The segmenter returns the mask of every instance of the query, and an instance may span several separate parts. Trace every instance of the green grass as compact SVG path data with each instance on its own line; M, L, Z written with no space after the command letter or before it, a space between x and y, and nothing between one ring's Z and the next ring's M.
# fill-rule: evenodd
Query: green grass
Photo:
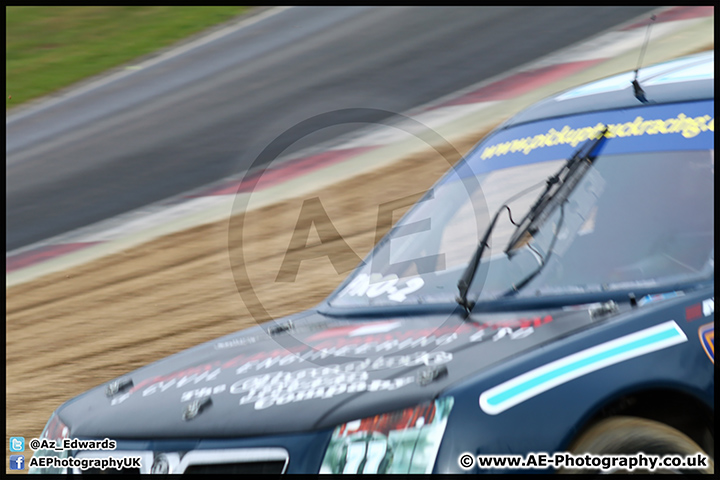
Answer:
M169 45L206 28L228 20L247 11L249 7L13 7L6 7L6 94L7 98L6 109L65 87L73 83Z

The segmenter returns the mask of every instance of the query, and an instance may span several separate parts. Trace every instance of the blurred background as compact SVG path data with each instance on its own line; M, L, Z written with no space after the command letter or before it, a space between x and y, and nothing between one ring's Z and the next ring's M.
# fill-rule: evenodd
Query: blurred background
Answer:
M6 250L13 250L192 189L243 171L264 147L289 127L319 114L349 108L366 107L400 113L505 72L649 11L651 7L615 8L601 7L375 8L367 7L337 8L243 9L239 7L7 7L6 60L8 108L38 96L63 97L57 90L117 65L130 74L106 84L91 83L83 94L26 116L10 115L7 127ZM235 18L234 23L262 19L211 42L146 68L137 58L244 11L248 19ZM349 125L340 131L332 129L314 139L315 144L353 128Z

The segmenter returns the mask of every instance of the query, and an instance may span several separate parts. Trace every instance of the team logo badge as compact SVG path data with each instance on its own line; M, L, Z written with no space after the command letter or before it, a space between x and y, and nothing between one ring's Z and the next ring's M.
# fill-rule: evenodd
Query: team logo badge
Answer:
M710 323L705 325L704 325L699 328L699 335L700 341L706 353L714 365L714 323Z

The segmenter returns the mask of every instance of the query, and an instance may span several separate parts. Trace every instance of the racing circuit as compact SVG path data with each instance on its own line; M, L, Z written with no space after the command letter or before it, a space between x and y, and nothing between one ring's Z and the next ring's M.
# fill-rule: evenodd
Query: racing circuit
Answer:
M635 67L650 12L659 16L644 63L649 64L713 47L714 11L713 7L635 8L594 9L493 8L471 16L458 9L268 9L255 13L211 40L148 60L145 68L102 78L86 86L7 115L6 226L7 432L36 438L54 409L69 398L127 372L197 344L255 324L262 309L273 319L313 306L334 289L391 225L378 221L378 205L394 204L393 221L493 126L530 103L566 88ZM295 282L275 281L287 250L304 204L313 218L328 218L340 236L324 245L347 263L339 269L325 257L302 261ZM369 109L335 121L343 126L324 129L304 139L272 164L258 184L243 176L264 146L292 126L323 113L362 107ZM430 148L426 142L391 127L367 127L390 119L362 115L371 109L400 113L429 126L451 143ZM243 251L251 283L238 286L231 269L232 245L228 245L231 212L243 216ZM260 306L245 302L237 289L252 288ZM232 210L238 194L248 196L248 211ZM313 228L307 244L319 242ZM63 163L62 173L48 166Z

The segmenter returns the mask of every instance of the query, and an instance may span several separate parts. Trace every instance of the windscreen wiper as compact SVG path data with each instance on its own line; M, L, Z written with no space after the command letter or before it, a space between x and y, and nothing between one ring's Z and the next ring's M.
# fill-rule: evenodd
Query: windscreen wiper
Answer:
M489 246L488 241L501 212L505 209L507 209L510 221L515 225L519 225L513 220L511 211L508 204L542 185L542 182L523 190L509 198L497 211L477 247L471 260L458 283L459 295L456 299L457 303L464 307L467 318L475 303L468 301L467 294L470 286L473 280L485 249Z
M520 222L518 228L512 236L504 251L510 258L515 249L528 243L544 223L555 211L560 205L564 203L590 168L607 140L606 134L608 130L605 126L598 138L588 140L561 168L556 174L548 178L545 190L540 196L524 218Z
M468 300L467 295L485 250L488 246L488 241L502 210L507 209L512 223L518 226L504 252L510 259L512 250L522 243L526 243L558 206L565 201L595 160L605 142L608 127L604 127L598 138L589 140L569 159L557 173L546 180L546 188L525 217L519 224L513 221L510 208L507 204L538 186L537 184L515 195L506 201L497 211L479 243L471 260L458 283L459 294L455 301L465 309L466 318L474 306L474 302Z
M505 203L495 214L483 237L479 243L471 260L468 266L464 272L458 283L459 295L456 299L457 303L461 305L465 310L466 318L474 306L474 302L468 301L467 294L470 286L474 278L482 256L485 250L488 245L488 241L500 214L503 210L503 208L507 208L510 215L510 208Z

